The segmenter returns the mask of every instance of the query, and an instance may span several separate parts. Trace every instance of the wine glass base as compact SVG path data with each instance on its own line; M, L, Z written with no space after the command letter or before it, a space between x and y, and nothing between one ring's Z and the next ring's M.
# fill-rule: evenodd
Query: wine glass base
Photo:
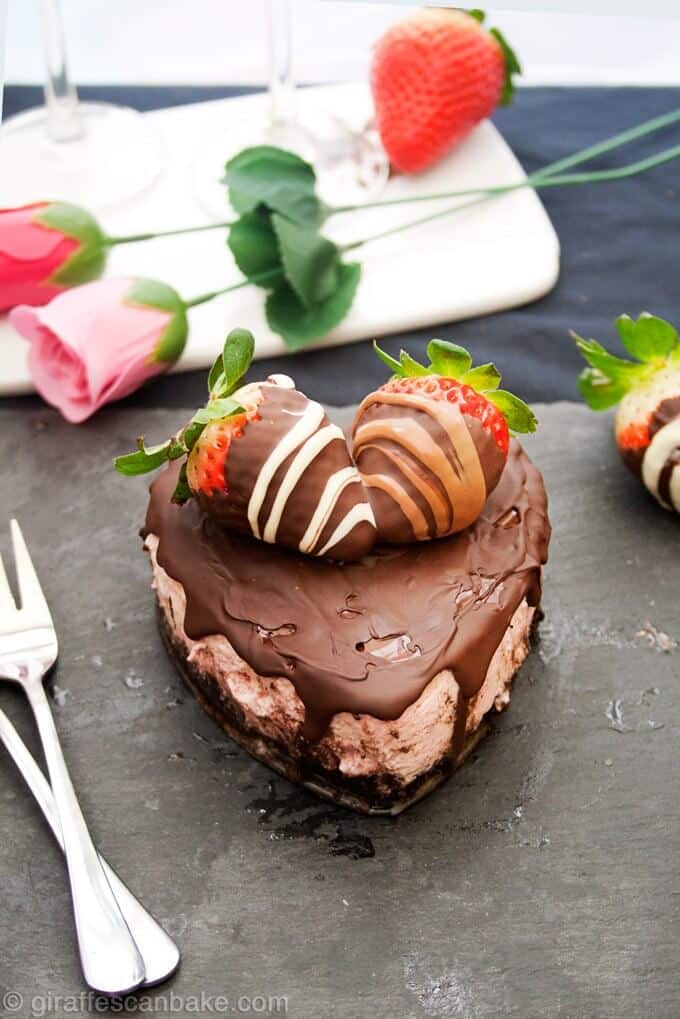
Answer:
M10 118L0 128L0 165L2 169L2 199L4 205L20 205L43 199L63 200L98 210L117 205L145 191L159 176L163 163L163 147L160 139L147 120L132 109L104 103L78 103L78 114L83 133L73 140L55 141L48 134L48 112L44 106Z
M224 216L228 201L226 186L220 182L224 175L226 162L243 149L258 145L273 145L294 152L312 164L317 176L317 193L328 205L349 205L375 200L382 192L389 177L389 162L383 149L376 129L369 124L361 130L354 129L338 117L325 111L305 112L303 117L291 121L273 122L264 119L227 125L217 132L213 131L200 150L193 167L194 190L202 209L213 216Z

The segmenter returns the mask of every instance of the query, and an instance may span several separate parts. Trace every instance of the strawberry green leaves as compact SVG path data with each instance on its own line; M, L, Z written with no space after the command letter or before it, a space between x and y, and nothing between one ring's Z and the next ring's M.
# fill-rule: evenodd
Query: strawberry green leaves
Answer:
M503 414L510 430L517 433L530 433L536 430L537 420L527 404L510 392L498 389L501 379L499 370L491 362L472 368L472 357L466 349L454 343L434 338L428 343L427 354L430 360L430 365L422 365L402 350L398 361L374 343L373 347L376 354L397 377L412 377L436 375L454 379L462 385L467 385L483 395Z
M498 410L502 413L511 432L520 433L533 433L537 427L537 419L527 404L513 394L504 390L497 389L491 391L483 392L487 399L496 406Z
M125 476L135 476L151 472L165 463L188 455L208 423L244 413L244 408L230 396L242 381L251 363L254 350L254 338L248 330L236 329L229 333L222 352L212 366L208 380L210 396L208 403L194 414L186 426L170 439L160 445L146 447L142 436L137 441L137 449L133 452L114 459L115 469ZM181 468L173 498L174 502L182 503L191 496L186 477L186 464Z
M581 372L578 380L579 392L593 410L604 410L615 405L636 385L644 381L649 375L649 369L643 365L624 360L611 354L595 340L586 340L572 332L578 348L589 366Z
M499 29L491 28L488 33L497 41L503 55L505 70L504 84L500 99L500 105L507 105L514 99L515 89L513 78L515 74L522 75L521 65L515 52ZM479 9L471 9L466 12L480 24L484 24L486 16L485 12Z
M427 346L427 353L432 367L437 374L454 378L458 378L472 367L472 359L468 351L456 344L439 339L432 339Z
M580 374L578 380L579 391L590 408L597 411L603 411L618 404L629 391L631 386L618 382L613 382L596 370L591 368L585 368Z
M393 375L400 376L403 374L400 362L379 347L376 341L373 341L373 350L378 357L392 371Z
M461 381L480 392L486 392L497 389L501 380L501 374L493 363L487 363L468 369L461 378Z
M616 324L622 344L637 361L632 361L615 356L595 340L587 340L572 332L577 346L587 363L578 380L579 391L591 409L600 411L616 405L630 392L651 379L655 373L680 357L680 338L675 327L665 320L643 312L636 321L625 315L618 317Z
M500 106L508 105L514 100L515 92L514 75L522 75L522 68L516 53L500 30L496 28L491 28L489 33L496 41L499 45L503 56L505 68L505 74L503 86L500 99Z
M117 471L125 476L135 476L147 473L158 468L169 460L176 459L184 453L183 449L175 439L171 439L162 444L149 447L145 446L143 437L140 436L137 441L137 449L132 453L118 457L114 462Z
M218 401L230 395L238 386L249 369L254 353L254 338L250 330L234 329L228 335L222 352L218 357L211 368L208 379L208 385L211 401Z
M616 325L622 343L633 357L642 362L655 365L660 368L665 362L667 357L678 342L678 331L674 326L665 320L647 313L642 313L635 322L628 315L622 315L617 320Z

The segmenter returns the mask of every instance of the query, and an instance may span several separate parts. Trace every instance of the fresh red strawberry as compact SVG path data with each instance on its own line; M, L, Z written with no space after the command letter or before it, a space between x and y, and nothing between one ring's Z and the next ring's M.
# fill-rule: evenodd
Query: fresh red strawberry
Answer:
M622 343L636 361L616 357L594 340L586 340L574 334L578 347L588 364L579 377L579 389L591 409L603 410L618 404L615 422L615 437L621 455L628 467L641 478L654 497L666 508L680 511L680 338L675 327L665 320L644 313L635 321L625 314L615 323Z
M470 354L458 345L434 339L428 345L429 366L420 365L403 350L398 361L375 346L376 352L394 372L393 378L363 400L356 417L353 434L355 459L370 496L380 539L397 543L441 537L461 530L473 523L481 512L487 498L500 479L508 456L509 430L532 432L537 424L529 407L510 393L498 389L500 374L492 363L473 368Z
M371 68L371 83L378 127L383 144L394 167L405 173L419 172L434 164L500 104L510 103L513 95L512 75L521 72L517 57L497 29L486 30L482 25L484 17L482 11L468 12L450 9L426 8L415 12L389 29L377 44Z

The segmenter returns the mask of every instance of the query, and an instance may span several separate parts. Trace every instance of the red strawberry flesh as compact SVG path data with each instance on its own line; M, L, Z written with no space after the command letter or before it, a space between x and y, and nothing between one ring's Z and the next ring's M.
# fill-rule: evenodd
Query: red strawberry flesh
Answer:
M226 494L228 490L227 463L231 443L243 437L247 425L259 417L257 410L253 409L247 413L234 416L209 423L200 436L190 454L187 467L189 485L194 494L201 494L209 498L218 493Z
M452 378L432 375L392 379L381 387L382 391L424 395L435 400L444 400L457 405L463 414L477 419L492 435L503 455L507 456L509 444L509 432L507 424L501 412L483 395L471 387Z
M502 95L505 76L505 61L501 46L475 19L463 11L430 9L417 11L391 28L377 44L372 65L371 80L378 126L383 144L394 167L406 173L420 172L438 161L496 107Z

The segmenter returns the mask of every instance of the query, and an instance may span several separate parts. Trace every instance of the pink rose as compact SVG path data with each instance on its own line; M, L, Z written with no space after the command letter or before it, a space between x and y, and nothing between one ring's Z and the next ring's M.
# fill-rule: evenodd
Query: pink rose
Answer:
M107 239L94 218L85 210L70 204L58 202L44 202L13 209L0 209L0 313L21 303L37 306L45 304L66 288L88 282L100 276L106 263L107 251Z
M168 369L182 353L188 332L186 309L178 293L164 283L147 279L111 279L86 284L60 294L45 307L38 309L23 305L11 310L9 317L13 325L31 344L28 359L29 368L36 388L47 402L57 407L68 421L77 423L89 418L101 405L123 398L138 388L148 379Z

